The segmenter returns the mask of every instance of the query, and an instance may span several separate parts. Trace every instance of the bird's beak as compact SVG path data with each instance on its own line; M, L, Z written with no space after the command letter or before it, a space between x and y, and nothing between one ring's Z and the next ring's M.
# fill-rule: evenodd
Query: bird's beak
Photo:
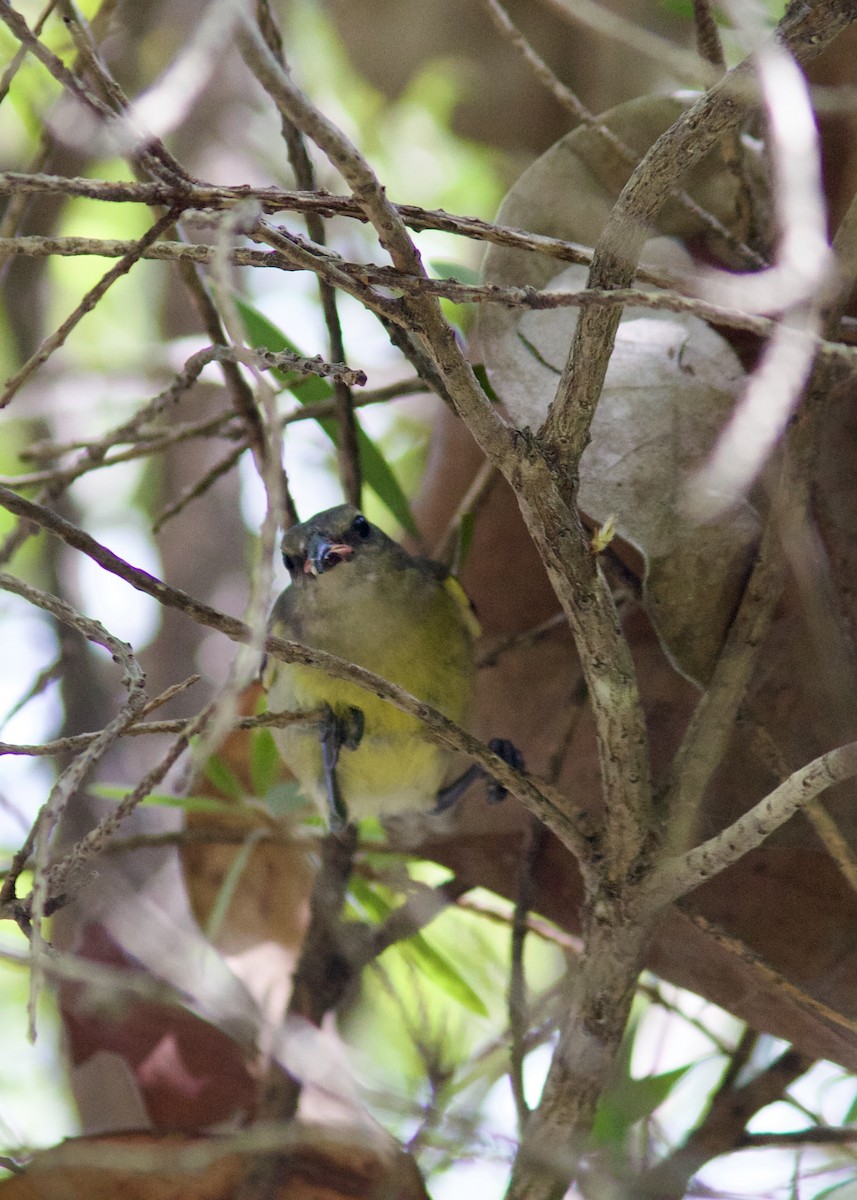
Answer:
M308 541L306 557L303 568L304 573L318 576L348 558L353 552L353 547L343 543L334 543L321 535L313 534Z

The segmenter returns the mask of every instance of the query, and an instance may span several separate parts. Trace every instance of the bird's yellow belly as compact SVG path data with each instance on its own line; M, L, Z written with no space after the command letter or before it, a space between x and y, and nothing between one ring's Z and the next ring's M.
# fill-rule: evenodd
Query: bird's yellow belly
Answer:
M345 716L352 707L361 710L364 720L364 733L356 750L342 748L336 772L342 798L351 817L355 819L397 811L430 808L448 770L452 753L425 739L422 724L370 692L344 680L336 680L309 666L281 663L269 692L269 707L275 711L313 711L326 703L336 713ZM308 795L327 817L328 803L319 728L316 724L290 726L273 732L282 756ZM436 698L432 701L454 720L463 720L465 705L451 697Z

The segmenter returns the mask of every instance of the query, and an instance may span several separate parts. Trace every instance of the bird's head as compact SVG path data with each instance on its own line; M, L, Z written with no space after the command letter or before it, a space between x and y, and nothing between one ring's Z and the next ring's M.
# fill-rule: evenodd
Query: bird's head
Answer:
M284 563L293 581L320 576L384 540L386 536L368 521L355 506L345 504L321 512L306 521L291 527L284 535L281 546Z

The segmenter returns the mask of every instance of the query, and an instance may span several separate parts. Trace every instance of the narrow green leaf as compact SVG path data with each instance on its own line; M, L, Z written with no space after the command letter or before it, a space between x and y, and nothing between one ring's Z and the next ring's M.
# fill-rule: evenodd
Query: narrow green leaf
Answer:
M278 750L271 729L260 728L253 731L250 739L249 758L250 777L254 796L258 798L266 797L277 781L280 763Z
M236 305L243 321L248 340L254 348L267 350L277 353L285 351L298 355L304 354L295 343L260 311L243 299L236 297ZM314 375L303 375L274 367L270 373L304 405L316 403L329 398L333 395L333 387L327 379Z
M628 1130L637 1122L651 1115L667 1098L678 1083L695 1064L690 1064L661 1074L638 1079L627 1077L622 1079L604 1095L596 1113L592 1135L595 1144L604 1146L621 1144Z
M214 812L233 811L235 806L214 798L195 796L180 796L152 792L141 802L144 807L171 807L190 812ZM118 802L125 798L129 790L127 786L98 784L89 789L93 794L101 798Z
M402 528L415 535L417 531L409 502L396 477L383 455L357 422L357 438L361 472L363 479L390 512ZM277 352L287 350L298 355L303 352L266 317L251 305L239 298L236 303L244 323L249 342L256 348L264 348ZM327 380L314 375L302 376L276 369L272 373L304 406L327 399L333 395L333 388ZM325 418L317 422L335 446L339 444L339 429L336 420Z
M814 1195L813 1200L826 1200L830 1197L842 1193L845 1189L849 1189L853 1187L857 1184L857 1176L852 1175L847 1178L835 1183L819 1192ZM843 1200L854 1200L855 1193L849 1191L849 1195Z
M418 531L408 500L393 471L376 445L357 423L357 439L361 471L364 481L375 493L403 529L416 537Z
M484 1018L489 1015L486 1005L470 985L446 957L439 952L420 934L415 934L399 947L401 953L410 958L429 980L471 1012Z
M855 1096L850 1106L841 1123L844 1126L850 1125L857 1121L857 1093Z
M472 543L475 530L475 518L473 512L465 512L461 517L458 540L459 544L456 557L457 571L461 572L467 560Z
M365 920L369 920L377 924L384 920L392 910L392 904L380 894L378 887L368 882L359 876L353 875L349 883L349 898L356 914Z
M418 932L405 941L396 944L387 950L386 954L400 954L406 958L432 983L476 1015L487 1017L489 1012L480 997L452 964ZM349 886L350 901L357 915L378 925L387 918L394 909L393 903L383 894L386 890L357 876L352 876Z
M474 365L473 370L477 380L488 398L493 403L497 403L498 399L496 394L489 380L485 366L482 363Z
M227 871L219 888L207 922L206 933L210 941L215 942L225 919L242 876L248 865L250 857L255 846L265 835L265 829L257 828L252 831L241 845Z
M482 282L480 270L449 260L436 259L430 261L429 265L434 274L440 278L450 278L464 284L478 285Z
M205 777L221 792L226 796L236 799L242 798L244 794L244 789L239 779L221 757L215 754L206 761L204 771Z

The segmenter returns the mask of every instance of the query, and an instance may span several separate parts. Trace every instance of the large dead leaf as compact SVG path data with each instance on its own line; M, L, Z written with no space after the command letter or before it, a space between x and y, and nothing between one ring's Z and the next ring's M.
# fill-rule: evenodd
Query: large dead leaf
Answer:
M646 566L644 598L648 613L676 667L696 682L705 682L721 644L754 550L759 528L752 509L746 504L716 523L701 527L686 519L680 500L683 479L705 459L732 406L744 376L740 363L726 341L696 317L643 308L625 310L593 427L591 443L581 462L581 506L598 523L615 514L617 532L642 553ZM573 240L594 244L630 169L594 131L585 128L563 138L522 175L502 204L498 221ZM518 425L538 428L546 416L568 353L577 316L573 308L536 311L483 306L478 329L480 347L494 387ZM487 282L535 286L552 290L579 290L586 285L587 269L577 266L560 271L554 259L492 246L485 257L484 274ZM602 118L630 145L642 151L682 112L684 101L664 96L625 104ZM725 223L741 233L735 179L714 159L698 167L689 190ZM676 240L660 237L648 242L643 261L692 271L692 261ZM687 238L700 233L694 218L672 204L659 220L659 230Z

